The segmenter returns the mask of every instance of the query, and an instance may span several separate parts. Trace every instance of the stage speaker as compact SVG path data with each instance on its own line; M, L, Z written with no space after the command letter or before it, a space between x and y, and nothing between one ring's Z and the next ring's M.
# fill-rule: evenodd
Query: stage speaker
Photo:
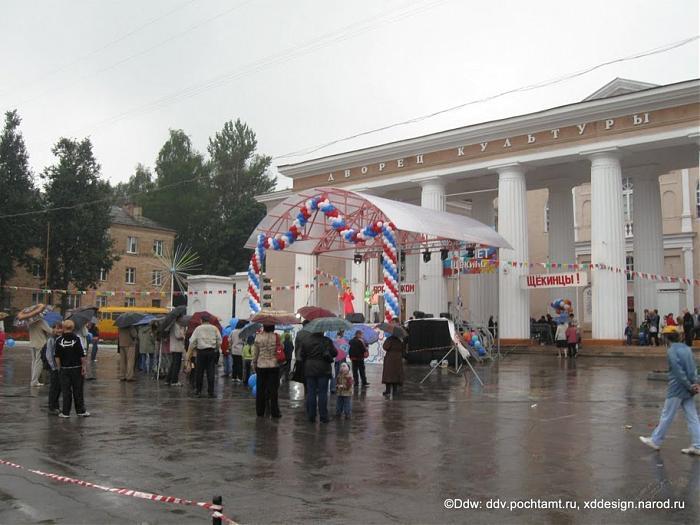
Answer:
M452 341L447 320L416 319L408 322L408 327L409 337L407 343L408 348L407 361L410 363L428 363L432 360L442 358L448 351L452 345Z
M451 320L452 318L450 313L448 312L443 312L439 314L440 319L441 318L449 319Z
M352 323L363 323L365 322L365 318L363 314L361 313L353 313L351 314L347 314L346 319L346 320Z
M421 311L415 311L414 310L413 315L415 319L420 319L425 318L425 313Z
M426 313L428 314L424 314L424 318L428 319L429 317L430 319L434 318L434 315L431 313Z

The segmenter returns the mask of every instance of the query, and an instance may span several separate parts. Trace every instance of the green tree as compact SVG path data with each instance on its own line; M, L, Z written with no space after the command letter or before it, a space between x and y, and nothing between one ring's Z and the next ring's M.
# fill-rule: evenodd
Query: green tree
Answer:
M250 233L265 214L265 206L257 202L254 196L273 190L276 181L266 173L271 161L271 157L257 154L257 141L255 133L238 118L235 122L229 121L225 123L222 130L210 138L208 148L212 173L211 178L214 195L213 221L205 265L206 273L229 274L245 269L250 253L243 247Z
M144 215L164 225L177 231L176 243L191 247L201 256L207 252L207 241L212 212L209 169L204 157L194 149L191 140L183 130L170 130L170 136L159 152L156 163L155 191L143 197L140 203L143 207Z
M46 217L50 224L50 234L48 254L49 263L48 278L50 289L68 289L70 284L80 289L97 286L101 269L110 270L116 258L112 249L112 241L109 234L110 220L110 207L103 200L110 192L110 185L100 178L100 167L93 154L91 142L88 138L78 141L73 139L61 138L51 151L56 157L56 163L46 169L42 177L46 180L44 200L47 210ZM65 312L67 305L67 297L64 293L61 298L61 309Z
M113 193L117 204L133 203L142 205L147 198L146 193L152 191L156 186L151 170L140 162L136 167L134 174L130 177L128 181L124 183L118 183L113 189Z
M29 166L29 158L22 134L19 130L21 119L16 110L5 112L5 122L0 141L0 216L37 210L39 204L38 195ZM36 216L28 215L8 218L0 218L0 278L0 307L5 304L6 291L5 286L7 282L14 274L17 265L22 264L28 266L31 261L29 250L38 244L37 228L39 223Z

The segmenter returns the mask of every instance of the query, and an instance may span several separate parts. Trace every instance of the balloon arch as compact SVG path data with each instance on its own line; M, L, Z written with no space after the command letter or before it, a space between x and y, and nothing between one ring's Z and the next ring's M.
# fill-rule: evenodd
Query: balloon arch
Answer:
M382 258L384 289L385 318L389 321L400 317L398 261L398 252L395 226L392 222L378 220L358 230L348 227L345 217L330 201L326 194L310 197L298 207L298 212L287 232L268 236L262 233L257 236L257 243L249 263L248 278L249 305L252 313L261 311L260 278L267 250L282 251L303 236L304 228L313 214L320 210L330 221L331 227L347 242L353 244L363 243L380 235L382 236Z

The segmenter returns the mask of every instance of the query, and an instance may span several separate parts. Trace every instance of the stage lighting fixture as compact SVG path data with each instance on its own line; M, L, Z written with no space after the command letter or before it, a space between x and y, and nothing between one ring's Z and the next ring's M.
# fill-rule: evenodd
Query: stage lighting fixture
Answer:
M426 264L427 263L431 260L431 253L427 250L423 252L423 260Z
M355 254L354 255L354 263L359 265L360 264L363 262L363 257L361 254L357 253Z
M444 248L440 250L440 252L441 260L444 261L448 259L449 255L449 250L445 248Z

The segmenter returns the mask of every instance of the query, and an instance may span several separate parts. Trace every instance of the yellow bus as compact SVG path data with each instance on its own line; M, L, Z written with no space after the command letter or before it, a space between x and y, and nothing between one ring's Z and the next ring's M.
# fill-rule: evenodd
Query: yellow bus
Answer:
M114 323L117 317L122 314L128 312L134 312L154 315L157 316L166 314L170 309L158 307L100 307L97 313L99 336L103 340L116 340L118 335L118 329Z

